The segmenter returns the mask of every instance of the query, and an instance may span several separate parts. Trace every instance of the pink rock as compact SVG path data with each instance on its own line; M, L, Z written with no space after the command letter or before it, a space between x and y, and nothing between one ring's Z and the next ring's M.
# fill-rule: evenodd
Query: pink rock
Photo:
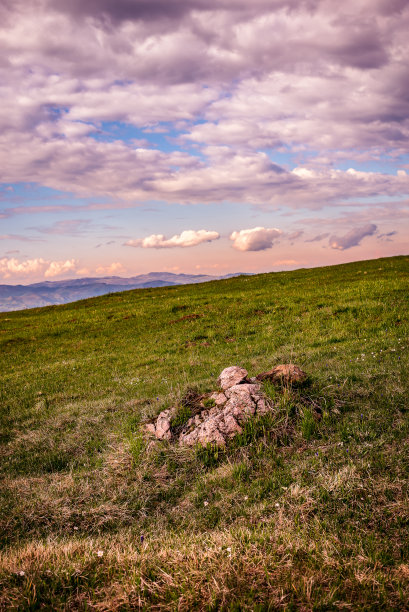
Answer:
M171 431L171 410L166 410L161 412L158 417L156 422L156 426L155 433L156 437L161 440L170 440L172 436Z
M245 369L237 366L230 366L222 371L218 379L218 383L220 387L224 390L228 389L233 386L243 382L247 380L248 373Z

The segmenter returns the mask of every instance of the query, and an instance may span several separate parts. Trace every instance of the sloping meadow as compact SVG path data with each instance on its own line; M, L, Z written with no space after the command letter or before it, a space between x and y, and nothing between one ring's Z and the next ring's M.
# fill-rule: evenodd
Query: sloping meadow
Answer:
M0 607L4 609L186 610L407 609L409 605L408 495L409 321L409 257L398 257L325 268L243 277L204 284L116 293L63 306L0 314L1 372L1 507ZM224 447L184 447L147 436L144 425L166 408L177 407L178 413L189 416L188 398L216 390L218 374L227 366L242 365L252 376L282 363L295 363L309 375L303 386L264 384L264 392L277 406L273 413L248 421L242 433Z

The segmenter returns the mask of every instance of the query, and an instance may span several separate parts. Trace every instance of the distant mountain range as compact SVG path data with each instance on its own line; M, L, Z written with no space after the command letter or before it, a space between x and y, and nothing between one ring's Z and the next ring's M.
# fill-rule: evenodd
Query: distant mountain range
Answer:
M231 274L220 277L201 275L175 274L164 272L153 272L146 274L140 275L129 278L123 278L114 276L99 278L86 278L56 281L48 281L27 285L0 285L0 311L4 312L16 310L62 304L115 292L141 288L147 288L198 283L228 278L241 275L242 273Z

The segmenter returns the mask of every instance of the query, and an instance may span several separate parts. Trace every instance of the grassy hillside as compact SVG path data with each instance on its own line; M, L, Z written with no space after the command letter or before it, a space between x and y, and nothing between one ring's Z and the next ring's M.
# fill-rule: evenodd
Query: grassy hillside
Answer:
M0 314L1 372L1 528L0 607L6 609L149 610L409 610L408 490L409 440L409 257L397 257L325 268L236 278L206 284L124 292L57 307ZM180 401L191 386L203 392L215 389L218 373L229 365L243 365L251 375L291 360L310 374L310 385L300 390L267 388L277 403L275 416L255 422L225 450L182 448L145 439L140 423Z

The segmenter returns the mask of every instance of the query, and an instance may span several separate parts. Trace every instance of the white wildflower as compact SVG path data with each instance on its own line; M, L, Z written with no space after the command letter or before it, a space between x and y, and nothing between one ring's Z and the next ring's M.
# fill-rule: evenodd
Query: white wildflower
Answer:
M104 553L102 550L98 550L97 552L97 556L100 557L101 557L105 554Z

